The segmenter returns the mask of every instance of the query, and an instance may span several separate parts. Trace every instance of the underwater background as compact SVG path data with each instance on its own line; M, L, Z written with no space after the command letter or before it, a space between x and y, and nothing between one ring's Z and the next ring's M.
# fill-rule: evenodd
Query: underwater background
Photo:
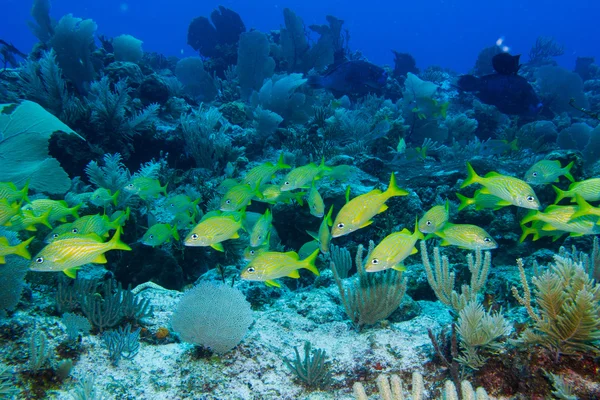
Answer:
M0 399L600 399L600 72L597 19L600 4L589 2L534 1L497 4L477 2L229 2L28 2L2 0L0 38Z

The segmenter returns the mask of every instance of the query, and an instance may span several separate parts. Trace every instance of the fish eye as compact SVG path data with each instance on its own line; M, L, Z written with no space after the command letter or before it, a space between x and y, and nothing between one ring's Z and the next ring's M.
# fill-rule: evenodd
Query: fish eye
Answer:
M526 198L528 202L532 202L536 199L532 196L529 196Z
M337 228L342 229L344 228L345 224L343 223L338 223L337 226Z
M229 199L228 199L224 202L227 204L231 204L231 200Z
M427 226L431 226L432 225L432 221L428 220L427 219L426 224Z
M174 204L172 203L171 202L170 207L174 207Z
M262 239L262 235L259 235L258 238L258 240L261 240Z
M55 232L52 236L52 238L56 238L60 236L56 233Z
M149 239L153 239L154 237L154 235L150 235L149 238Z
M250 252L250 255L254 255L255 254L255 250L250 250L249 254Z
M129 188L133 188L135 186L133 185L135 184L131 183L127 185Z
M492 240L491 238L487 237L486 237L482 240L485 242L491 242Z
M291 182L288 181L284 182L284 184L285 185L289 186L291 184L289 183Z
M43 257L40 257L36 258L35 262L39 264L43 263L44 262L44 258Z
M373 265L377 265L379 262L379 260L375 258L374 259L373 258L371 262Z
M195 234L195 233L191 235L191 239L193 240L197 240L199 236L197 235L199 234Z
M250 267L245 270L249 273L253 273L255 272L255 268L251 267Z
M78 233L79 232L78 228L73 228L71 232L74 233Z
M537 172L533 172L532 175L533 177L537 177L538 173Z

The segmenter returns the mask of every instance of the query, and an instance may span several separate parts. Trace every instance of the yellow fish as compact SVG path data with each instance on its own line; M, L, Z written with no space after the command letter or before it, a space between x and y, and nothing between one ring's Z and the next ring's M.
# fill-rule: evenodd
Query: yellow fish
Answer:
M261 198L262 194L257 188L253 188L249 185L245 184L241 184L235 186L228 190L226 194L223 197L220 204L220 211L236 211L241 209L247 206L255 196Z
M279 185L263 185L260 189L263 197L257 200L271 204L275 204L280 203L288 204L294 200L301 206L303 206L303 198L306 194L306 192L296 192L282 191Z
M329 209L328 213L322 221L320 225L318 233L307 231L307 233L311 236L318 242L320 250L324 254L329 254L329 249L332 236L330 228L333 224L332 218L333 204Z
M154 198L158 197L160 193L166 196L167 194L166 189L168 185L161 186L159 180L146 177L136 177L131 180L131 182L124 187L124 191L125 191L133 195L138 195L141 199L145 200L150 197Z
M366 272L376 272L385 270L391 268L398 271L404 271L406 270L402 262L409 256L418 252L415 245L418 240L424 238L423 234L419 231L419 223L416 223L413 234L407 229L403 229L402 231L393 233L384 238L373 250L369 256L365 265Z
M267 243L259 247L255 247L249 246L245 248L243 253L243 257L245 261L250 261L255 258L258 254L261 254L269 250L269 244Z
M467 163L468 175L464 182L462 183L461 188L477 183L481 184L485 188L481 189L481 193L494 195L509 202L513 205L529 209L540 209L541 206L534 191L529 184L517 178L500 174L495 172L490 172L483 177L478 176L470 164L471 163Z
M168 211L174 215L185 212L189 211L193 213L197 213L197 205L201 199L199 198L193 201L186 195L181 194L172 197L167 200L167 207Z
M269 234L271 229L272 221L272 215L269 209L266 209L265 213L262 215L254 225L250 233L250 247L259 247L268 240Z
M436 235L442 239L441 246L457 246L464 249L476 250L474 249L488 250L497 248L498 246L494 239L483 229L477 226L468 224L456 224L446 223L443 229L434 233Z
M156 224L150 227L139 241L145 245L154 247L159 246L166 242L170 242L172 237L176 240L180 239L177 229L177 226L172 226L168 224L160 224Z
M0 182L0 199L4 199L11 203L21 201L29 202L27 195L29 182L26 183L24 187L20 190L18 190L14 183L10 182Z
M585 200L589 202L592 201L600 201L600 178L592 178L594 179L589 179L579 182L573 182L565 192L553 185L553 187L557 195L554 203L556 204L564 198L571 198L571 202L575 202L575 196L580 195Z
M191 229L196 223L196 215L192 214L188 211L184 211L186 212L181 212L175 215L171 222L172 225L176 225L181 229Z
M600 233L600 225L597 225L598 217L593 215L586 215L576 218L573 217L580 207L576 206L568 206L552 205L547 207L543 212L537 211L533 211L527 214L521 221L522 225L532 221L542 221L546 223L540 227L542 231L560 231L569 232L570 236L580 236Z
M332 169L326 166L323 157L319 166L314 163L311 163L294 169L285 176L284 181L280 188L283 191L288 191L300 188L307 188L310 182L311 182L315 179L320 179L322 174L331 170Z
M569 173L574 164L574 160L565 167L563 169L559 160L541 160L533 165L525 174L525 180L527 183L540 185L555 182L559 182L559 177L563 175L572 182L574 182L574 177Z
M118 198L121 192L118 190L112 195L110 190L103 188L98 188L91 194L90 198L90 202L94 205L100 207L106 207L112 203L116 208Z
M396 196L406 196L408 192L398 187L396 181L394 174L392 172L389 185L386 191L382 193L380 189L375 189L365 194L356 197L345 204L337 215L331 233L333 238L343 236L361 228L363 228L373 223L372 218L376 215L383 212L388 208L384 203L390 198Z
M118 230L121 225L118 220L112 221L105 215L95 214L97 215L85 215L71 223L71 232L76 234L85 235L93 233L99 236L108 236L108 232L111 230Z
M239 238L238 232L242 227L242 223L243 217L239 215L216 215L205 219L195 226L185 239L184 244L187 246L209 246L216 250L223 252L224 248L221 242L231 239L235 239Z
M444 206L440 205L435 206L428 210L424 215L419 221L418 225L419 229L422 233L432 233L442 228L449 218L449 203L446 199L446 202Z
M75 218L80 218L77 212L81 206L81 204L71 208L69 208L67 203L63 200L59 201L48 199L37 199L26 205L21 209L33 211L35 215L42 215L49 211L48 221L53 222L57 221L66 222L66 218L69 214Z
M504 200L494 195L486 193L482 193L480 188L479 190L476 190L473 198L469 198L459 193L456 194L460 201L460 206L459 204L458 211L459 211L471 205L475 205L476 210L490 209L497 210L503 207L513 205L508 201Z
M51 223L47 220L52 210L48 210L45 214L39 216L35 215L33 211L29 210L25 210L21 209L20 213L11 217L9 221L5 225L9 230L16 231L26 230L29 231L37 231L36 225L44 225L49 228L52 229Z
M264 163L253 168L248 171L245 175L242 180L242 184L247 184L252 187L256 187L262 185L272 179L279 170L288 169L292 167L284 163L283 153L281 153L278 160L276 164L269 162Z
M309 206L310 212L312 215L321 218L324 216L325 209L325 205L323 200L320 194L315 185L315 180L313 180L311 186L310 190L307 197L307 202Z
M55 228L45 237L44 242L46 243L50 243L63 235L67 234L73 234L72 232L72 223L65 223L60 225ZM78 231L75 233L74 234L78 234Z
M252 259L246 268L241 274L242 279L253 281L262 281L268 286L280 287L280 284L273 280L283 277L289 277L297 279L300 277L298 270L303 268L309 270L319 277L319 272L314 263L319 253L317 248L312 254L305 259L301 260L296 252L288 252L284 253L278 252L266 252L259 254Z
M31 255L27 249L28 245L36 238L32 237L14 246L10 246L9 240L5 237L0 237L0 264L5 264L5 257L8 255L17 255L26 259L31 259Z
M19 203L13 202L15 203L11 203L4 199L0 199L0 225L4 225L7 222L13 217L20 213L20 207Z
M34 258L30 264L30 270L43 272L52 271L62 271L68 276L72 278L76 278L76 272L82 265L90 263L97 263L102 264L107 262L106 258L104 253L111 250L132 250L129 246L120 241L120 230L117 230L111 240L105 243L102 240L98 235L93 234L59 240L57 240L45 246Z

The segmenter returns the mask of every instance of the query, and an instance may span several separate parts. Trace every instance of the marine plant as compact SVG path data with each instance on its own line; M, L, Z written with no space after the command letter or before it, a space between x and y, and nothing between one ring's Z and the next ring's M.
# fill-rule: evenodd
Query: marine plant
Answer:
M327 355L325 351L321 349L312 349L311 342L307 341L304 344L304 360L300 355L297 347L294 347L295 357L292 361L286 357L283 358L285 364L303 384L311 388L322 388L326 386L330 383L331 379L330 363L327 359Z
M131 361L137 354L140 348L139 337L141 328L139 327L133 331L129 323L125 327L121 327L116 330L108 331L104 333L103 338L104 342L109 354L109 358L113 366L117 367L121 357Z

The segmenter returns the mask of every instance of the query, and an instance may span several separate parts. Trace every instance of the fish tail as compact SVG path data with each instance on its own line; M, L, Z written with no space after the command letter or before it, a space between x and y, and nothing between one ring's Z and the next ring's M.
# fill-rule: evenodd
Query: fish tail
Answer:
M280 155L276 164L276 168L281 170L282 169L291 169L291 166L285 163L284 160L284 154L283 151Z
M531 211L527 213L525 217L521 220L520 224L523 225L532 221L538 220L540 212L537 210L531 210Z
M180 237L177 230L177 224L174 224L174 225L171 232L172 232L173 238L178 241L179 239L180 241Z
M168 184L167 182L164 186L160 186L159 184L160 189L160 193L161 191L166 198L167 195L167 188Z
M415 226L414 231L412 235L414 237L417 239L424 240L424 236L419 229L419 220L417 215L415 222Z
M478 175L477 174L469 162L466 163L467 169L467 177L463 182L460 187L461 188L462 188L466 187L475 183L481 183L482 178Z
M469 198L459 193L456 193L456 195L459 199L460 200L460 204L458 208L458 211L460 211L465 208L475 203L475 198Z
M49 218L52 210L48 210L47 212L42 215L37 219L37 223L38 223L42 224L51 229L52 229L52 226L49 221Z
M530 227L522 226L522 234L520 237L519 241L520 243L524 242L526 238L530 235L534 236L533 240L535 241L535 240L539 239L539 234L536 228Z
M554 185L552 185L553 188L556 193L556 198L554 202L554 204L556 204L566 197L566 195L565 191L562 190Z
M79 219L79 216L78 211L82 206L82 204L79 204L69 209L70 213L75 219Z
M393 172L391 175L390 182L387 189L384 194L386 195L386 198L388 198L396 196L404 196L410 194L405 190L403 189L398 186L396 180L395 175Z
M448 102L444 102L446 103L441 104L440 109L440 114L444 120L447 116L447 111L450 103Z
M132 250L127 244L123 243L120 239L121 233L121 229L117 229L114 235L113 236L107 244L110 250L125 250L130 251Z
M22 242L16 246L14 248L14 254L24 258L28 260L31 259L31 255L28 250L27 247L35 238L35 236L32 236L32 237Z
M571 221L577 218L588 215L596 215L593 211L593 207L587 202L586 202L584 198L579 195L576 195L575 198L578 206L577 210L571 217Z
M27 202L25 203L30 203L30 201L27 195L28 195L29 181L30 180L27 180L23 188L19 191L22 195L22 201Z
M326 216L325 215L325 220L327 224L327 225L331 227L333 225L332 214L334 206L332 205L329 210Z
M574 164L574 161L571 161L564 169L564 176L568 179L573 183L575 181L574 178L570 172L570 171Z
M306 258L306 259L302 260L303 268L307 269L313 273L317 276L321 275L315 265L315 262L321 250L317 249L313 252L313 253Z
M111 196L114 206L116 207L118 203L118 198L121 192L122 191L118 190Z
M303 200L304 195L306 195L306 192L297 192L295 195L295 199L298 204L302 207L304 203Z

